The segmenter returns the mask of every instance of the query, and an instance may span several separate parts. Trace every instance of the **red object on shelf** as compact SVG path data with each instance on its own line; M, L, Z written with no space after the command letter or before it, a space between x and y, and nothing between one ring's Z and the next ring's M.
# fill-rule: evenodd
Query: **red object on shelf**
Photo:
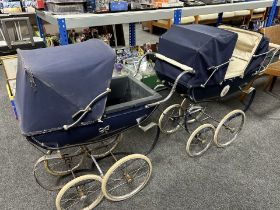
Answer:
M44 0L36 0L36 9L44 9Z

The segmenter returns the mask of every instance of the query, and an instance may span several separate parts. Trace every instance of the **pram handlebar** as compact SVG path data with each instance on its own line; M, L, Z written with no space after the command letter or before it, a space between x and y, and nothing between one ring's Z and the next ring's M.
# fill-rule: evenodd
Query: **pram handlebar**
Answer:
M144 54L139 60L139 61L136 72L134 75L135 78L138 74L141 66L142 59L143 60L146 56L151 55L170 64L177 67L178 68L179 68L184 71L187 71L189 73L195 73L195 71L190 67L186 65L180 63L172 59L158 53L150 52L148 52Z
M190 73L195 73L195 71L193 70L194 69L186 65L180 63L172 59L158 53L153 54L155 55L155 57L168 63L181 69L184 71L188 71Z
M182 76L188 73L195 73L194 69L186 65L180 63L172 59L158 53L150 52L148 52L142 56L139 61L136 73L135 73L134 77L138 74L140 69L141 63L144 58L149 55L151 55L172 65L183 70L177 77L176 80L175 80L171 90L167 97L160 101L146 105L147 108L160 105L161 104L169 100L172 96L176 90L178 83Z
M190 73L188 71L184 71L180 73L177 77L173 85L171 90L167 96L163 100L153 103L146 105L146 108L151 108L149 107L157 106L169 100L172 96L176 90L177 84L178 86L179 81L183 75L188 74L186 73Z
M111 92L111 89L109 88L107 88L106 91L105 91L94 98L86 107L86 108L80 110L74 114L72 116L73 119L78 117L79 116L80 116L75 122L69 125L63 125L63 129L66 131L78 124L86 115L86 114L92 110L92 108L91 107L97 102L104 97L109 93Z

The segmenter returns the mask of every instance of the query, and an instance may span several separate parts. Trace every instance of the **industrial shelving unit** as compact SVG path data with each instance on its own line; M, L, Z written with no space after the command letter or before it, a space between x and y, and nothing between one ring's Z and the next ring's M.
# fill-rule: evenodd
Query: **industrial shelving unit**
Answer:
M179 24L182 17L200 15L215 13L220 13L218 21L221 21L223 12L228 12L249 9L254 9L264 7L272 7L269 18L273 19L276 7L280 5L277 0L260 0L256 1L237 3L230 3L226 4L212 5L193 7L188 7L180 8L151 10L127 12L115 13L96 14L86 13L82 14L60 15L53 15L52 13L44 11L37 11L36 13L38 25L42 39L44 35L42 24L42 19L51 24L57 25L59 30L60 36L60 41L61 45L67 45L68 41L67 30L69 29L87 27L106 25L110 25L119 24L129 23L130 31L130 45L135 46L135 23L145 21L165 19L169 19L174 18L174 24Z

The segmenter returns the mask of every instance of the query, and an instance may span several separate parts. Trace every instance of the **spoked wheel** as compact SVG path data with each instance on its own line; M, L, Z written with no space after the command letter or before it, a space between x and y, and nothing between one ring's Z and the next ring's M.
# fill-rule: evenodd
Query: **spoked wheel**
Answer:
M47 160L44 161L44 165L47 172L55 176L63 176L69 174L73 171L77 170L82 164L84 160L84 151L80 148L67 148L69 149L64 149L60 151L48 151L46 154L51 156L52 154L57 153L57 156L60 156L60 158L56 158Z
M199 127L192 133L187 142L186 149L187 152L191 157L198 156L202 155L203 153L207 151L207 150L211 145L211 143L213 139L215 131L215 127L213 125L209 124L204 124Z
M150 159L143 155L138 154L134 154L125 157L116 162L108 171L105 175L102 185L102 191L107 199L114 201L119 201L127 199L131 197L140 191L147 183L151 175L152 169L152 165Z
M94 175L85 175L74 179L66 184L59 192L56 198L56 208L59 210L75 209L79 210L84 209L88 210L92 209L100 203L104 196L101 190L102 180L102 178L98 176Z
M219 124L215 132L214 139L214 143L219 147L223 147L227 146L233 142L235 140L242 129L245 121L245 114L243 111L239 110L234 110L226 115Z
M166 134L170 134L175 132L182 126L180 125L182 118L184 116L179 114L182 113L180 104L175 104L170 106L166 109L164 111L161 115L159 119L159 126L161 131Z
M86 146L88 150L89 149L91 153L95 158L101 158L106 156L112 152L117 146L123 138L123 134L118 134L118 135L111 137L108 138L96 143Z

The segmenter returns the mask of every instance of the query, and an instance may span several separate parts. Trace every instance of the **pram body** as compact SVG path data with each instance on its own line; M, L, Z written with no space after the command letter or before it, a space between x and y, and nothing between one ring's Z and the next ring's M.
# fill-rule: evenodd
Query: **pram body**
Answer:
M60 49L50 48L43 51L39 50L27 51L19 51L19 68L17 78L18 78L16 99L19 112L19 121L24 135L33 143L46 149L59 149L69 146L75 146L82 144L91 143L121 132L130 127L137 125L137 119L145 120L152 112L155 108L145 108L145 105L159 99L160 95L145 86L140 82L133 78L129 77L120 77L111 79L113 70L114 56L110 48L104 48L101 42L96 40L87 43ZM87 112L86 108L92 100L104 93L106 94L92 104L92 110ZM100 48L98 56L92 56L91 51L97 48ZM63 125L69 125L76 122L74 121L79 121L69 129L65 129ZM49 65L42 65L43 62L47 64L52 62L54 59L62 61ZM71 59L69 53L77 57L80 53L80 58L75 58ZM84 112L86 114L83 119L77 120ZM72 116L81 110L77 117ZM78 68L76 62L82 63ZM66 60L64 56L69 56ZM112 90L106 92L108 88Z
M158 100L160 96L146 87L139 81L131 77L123 77L113 78L110 85L112 91L108 96L104 113L100 121L87 123L83 122L75 128L70 129L67 132L63 129L59 129L49 132L45 131L40 134L33 135L28 137L30 141L46 149L51 150L61 149L62 147L77 146L83 144L88 144L93 143L122 132L139 124L138 123L137 118L143 121L150 116L155 109L155 107L151 107L149 108L145 107L146 104L154 102Z

